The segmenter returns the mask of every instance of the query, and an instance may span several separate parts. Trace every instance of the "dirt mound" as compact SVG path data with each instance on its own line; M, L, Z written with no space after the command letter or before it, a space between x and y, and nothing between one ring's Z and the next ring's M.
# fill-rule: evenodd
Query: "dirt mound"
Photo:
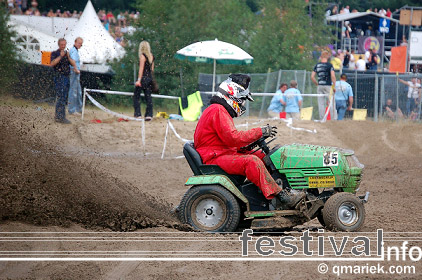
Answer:
M171 227L178 227L176 219L170 213L171 206L165 202L143 193L129 184L109 175L88 163L79 161L76 157L69 157L57 151L54 146L47 146L32 135L30 128L24 125L18 126L13 121L13 114L1 114L0 129L0 154L0 216L0 220L16 220L38 225L68 225L72 223L78 223L90 228L97 227L121 231L127 231L160 225ZM13 112L13 109L6 110L4 106L2 112Z

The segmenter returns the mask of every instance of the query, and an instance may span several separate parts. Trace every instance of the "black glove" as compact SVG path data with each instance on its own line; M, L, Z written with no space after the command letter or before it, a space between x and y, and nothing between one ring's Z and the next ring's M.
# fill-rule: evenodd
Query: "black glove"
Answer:
M262 131L263 137L274 137L277 133L277 127L273 126L271 126L268 124L265 126L261 127Z

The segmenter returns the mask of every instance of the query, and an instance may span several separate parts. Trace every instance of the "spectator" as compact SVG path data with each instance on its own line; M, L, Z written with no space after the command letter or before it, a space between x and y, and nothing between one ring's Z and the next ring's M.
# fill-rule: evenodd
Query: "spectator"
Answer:
M123 13L124 12L120 12L117 17L118 24L120 27L126 25L126 19Z
M347 82L347 76L346 74L342 74L340 78L340 81L335 82L335 105L337 113L337 120L343 120L346 110L350 111L352 109L353 99L353 93L351 85Z
M300 91L297 88L297 83L294 79L290 83L290 88L285 91L284 95L282 95L282 100L280 101L283 106L285 106L285 111L288 117L292 118L297 120L300 119L300 110L302 103L302 99Z
M15 11L14 0L7 0L7 4L8 8L10 14L14 14Z
M55 14L51 8L47 14L47 17L55 17Z
M318 96L318 100L319 114L320 119L323 119L325 114L325 110L327 103L327 95L329 97L332 86L336 81L334 69L332 64L328 62L330 55L327 51L323 51L321 55L320 60L315 66L311 75L311 79L316 86L317 84L317 94L326 96ZM318 78L318 82L315 78L316 74Z
M386 15L386 17L390 17L391 19L392 14L391 10L389 9L391 8L387 8Z
M83 42L83 38L77 37L73 46L70 51L70 58L75 61L76 67L70 66L70 84L68 100L68 111L70 115L75 114L80 115L82 108L82 94L80 82L80 61L79 50L82 46Z
M281 100L282 102L282 97L284 93L287 89L288 87L286 83L282 83L279 88L276 92L272 99L270 103L270 105L267 110L269 116L273 118L278 118L280 117L280 113L283 112L283 108L284 110Z
M408 44L405 36L403 34L402 41L400 44L400 46L408 46Z
M32 0L31 3L31 7L33 8L37 8L38 6L38 4L36 0Z
M116 20L112 12L110 11L109 11L106 16L107 20L112 24L116 24Z
M145 121L151 121L153 114L153 107L151 93L152 95L152 74L154 70L154 57L151 51L150 44L146 41L142 41L139 46L138 54L139 58L139 69L138 78L135 84L135 89L133 98L134 110L134 116L137 118L141 118L140 99L141 90L143 90L145 95L146 104Z
M334 68L334 70L338 70L342 69L342 62L340 58L339 59L339 55L337 52L332 59L331 59L330 63L331 61L331 63Z
M403 118L403 114L402 111L393 104L392 99L387 99L386 103L384 107L384 114L385 114L390 118L392 119Z
M354 70L356 69L356 65L355 50L351 50L351 52L349 56L349 68L350 70Z
M366 50L365 55L365 63L367 63L368 65L371 56L372 48L368 48L370 49Z
M22 0L15 0L15 8L16 14L17 14L21 15L22 13Z
M382 7L379 11L379 14L382 16L386 16L386 12L387 13L385 9L383 8Z
M65 108L68 97L69 87L69 83L70 65L73 65L73 67L77 68L74 60L70 57L69 52L66 51L66 47L67 43L65 39L61 38L58 41L59 49L51 53L51 67L53 67L55 72L54 79L56 95L57 99L56 103L55 116L55 121L60 123L67 124L71 123L65 116Z
M412 78L411 81L405 81L401 79L399 79L400 82L408 86L407 100L406 105L406 109L408 117L410 117L412 112L417 108L421 97L421 84L417 82L417 78Z
M344 14L345 12L346 14L350 13L350 7L351 6L347 5L344 10Z
M360 55L359 58L356 63L356 70L361 71L365 71L366 69L366 64L365 60L364 60L362 55Z
M379 63L378 58L378 57L374 48L372 49L371 49L369 62L368 69L376 71Z
M350 58L351 57L349 53L349 50L347 49L342 53L344 53L343 66L345 68L349 68Z

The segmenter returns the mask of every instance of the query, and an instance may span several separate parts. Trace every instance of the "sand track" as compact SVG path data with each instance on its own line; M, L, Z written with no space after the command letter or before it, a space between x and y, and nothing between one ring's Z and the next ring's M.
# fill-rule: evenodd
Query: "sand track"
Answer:
M164 161L160 159L166 125L166 120L156 119L146 124L147 156L143 155L140 124L135 122L120 122L96 110L88 109L85 121L71 116L72 125L62 125L53 122L53 108L46 105L35 105L29 102L17 107L14 100L2 97L0 105L0 203L1 231L82 231L110 232L133 231L145 233L151 230L179 234L181 227L169 212L180 200L186 190L184 182L192 173L185 160L173 158L182 155L182 142L173 135L169 138ZM360 192L371 191L370 202L366 205L367 219L362 231L370 233L381 227L386 231L419 232L422 220L417 213L422 191L422 133L421 124L381 122L329 122L322 124L311 122L297 122L294 126L317 130L317 134L291 130L281 122L271 120L270 124L279 126L278 138L273 144L302 143L342 147L355 150L357 157L366 166ZM76 279L85 278L96 279L113 278L138 279L143 277L151 279L181 279L194 278L203 279L229 277L238 278L275 278L287 275L304 278L315 277L316 264L303 265L285 263L275 272L273 263L252 263L248 262L228 263L131 262L127 263L12 263L0 263L0 278L20 279L25 278ZM189 246L173 244L169 248L197 251L204 250L238 250L238 244L234 242L223 245L212 243L194 243ZM176 130L183 138L192 139L196 123L173 121ZM129 250L141 245L137 243L124 245L117 243L109 246L108 250ZM75 245L53 243L51 249L80 249ZM313 221L296 229L301 230L320 228L318 222ZM89 122L95 118L107 121L101 124ZM35 243L31 250L41 249ZM100 244L94 248L105 249ZM239 124L246 120L235 120ZM256 121L249 118L248 123Z

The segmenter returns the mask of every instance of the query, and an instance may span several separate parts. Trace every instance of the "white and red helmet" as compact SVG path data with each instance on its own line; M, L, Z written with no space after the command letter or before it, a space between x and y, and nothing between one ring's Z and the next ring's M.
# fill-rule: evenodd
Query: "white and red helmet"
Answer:
M240 74L231 74L228 79L222 82L219 86L218 91L216 95L225 100L229 105L229 106L233 108L237 115L237 117L241 116L247 110L244 106L246 99L247 99L253 102L254 101L249 90L250 77L248 75Z

